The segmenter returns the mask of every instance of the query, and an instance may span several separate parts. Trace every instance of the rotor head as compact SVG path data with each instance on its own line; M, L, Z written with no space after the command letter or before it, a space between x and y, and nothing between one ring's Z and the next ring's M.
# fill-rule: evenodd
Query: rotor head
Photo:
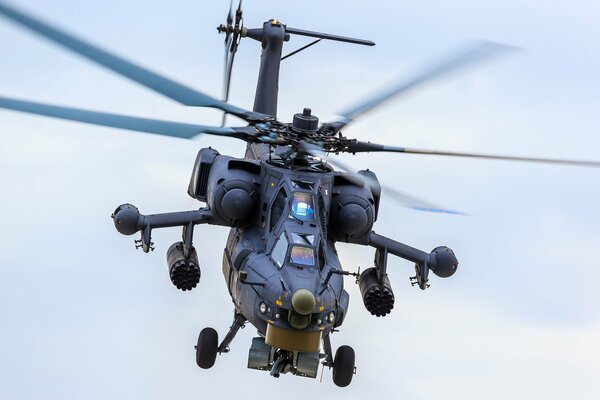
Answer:
M302 113L294 114L293 121L291 127L294 132L301 133L310 133L318 131L319 118L311 114L311 108L304 108Z

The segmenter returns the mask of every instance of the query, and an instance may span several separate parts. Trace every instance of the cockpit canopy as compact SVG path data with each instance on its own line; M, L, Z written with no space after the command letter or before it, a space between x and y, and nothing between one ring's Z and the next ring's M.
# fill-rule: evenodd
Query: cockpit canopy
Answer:
M328 196L330 189L328 184L319 181L315 182L297 178L295 179L283 179L278 186L271 182L276 194L273 197L269 209L265 206L267 218L265 224L268 229L269 243L268 253L276 266L280 269L287 265L301 268L318 266L321 270L326 263L324 247L327 240L327 210L323 196Z
M309 234L288 233L282 232L271 252L271 257L280 269L286 264L288 264L304 267L316 266L318 261L321 268L324 262L322 254L322 245L320 241L315 242L315 235ZM316 256L316 250L319 250L319 261Z

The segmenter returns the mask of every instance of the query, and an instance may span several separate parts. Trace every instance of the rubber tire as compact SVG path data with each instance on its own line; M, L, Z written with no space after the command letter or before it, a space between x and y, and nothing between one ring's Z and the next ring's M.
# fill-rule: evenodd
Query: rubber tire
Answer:
M196 350L196 360L197 364L200 368L207 369L211 368L214 364L216 359L218 346L218 334L216 330L212 328L204 328L199 335Z
M355 364L355 353L351 346L344 345L339 347L336 352L334 359L333 372L333 380L336 385L340 387L347 387L351 382L354 374Z

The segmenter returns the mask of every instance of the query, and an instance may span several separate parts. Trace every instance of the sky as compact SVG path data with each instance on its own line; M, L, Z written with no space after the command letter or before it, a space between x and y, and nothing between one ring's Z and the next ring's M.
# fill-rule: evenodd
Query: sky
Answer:
M352 277L344 281L351 297L350 310L341 331L332 336L333 347L349 344L356 350L357 374L348 389L336 388L327 369L321 381L285 375L277 380L263 372L246 369L247 352L256 331L249 325L237 335L229 354L218 357L214 368L202 371L195 365L193 347L200 329L212 325L223 338L231 322L233 308L220 269L227 228L206 226L196 227L195 242L202 269L202 281L193 292L179 292L168 280L165 252L180 236L179 229L155 230L156 251L145 255L115 230L109 215L120 203L133 203L145 214L202 207L185 193L197 150L210 145L224 154L243 156L244 143L206 135L190 141L72 123L0 110L0 206L3 211L0 237L0 399L128 398L135 399L260 398L283 395L290 399L326 396L333 399L364 396L417 399L596 398L600 397L600 303L598 299L600 222L599 169L391 154L340 156L357 168L370 168L389 186L469 214L465 217L422 213L400 208L384 195L375 231L426 251L443 244L453 248L461 264L451 279L431 278L431 288L424 292L410 286L411 263L392 257L387 268L397 300L392 314L383 318L373 317L365 310ZM375 40L373 48L325 42L282 62L279 116L284 121L307 106L324 121L335 119L335 112L417 70L431 60L473 39L493 40L520 48L514 55L403 97L366 116L344 131L347 136L391 145L534 156L600 160L600 99L598 2L583 0L570 2L529 0L488 3L473 1L313 1L293 2L246 0L244 25L254 28L273 16L294 27ZM19 0L18 5L89 40L219 98L221 92L223 47L214 27L223 22L229 2L129 0L84 3L71 0ZM0 18L0 95L97 110L204 124L219 124L218 111L186 108L92 64ZM261 45L249 40L242 42L233 72L231 104L252 107ZM352 271L372 265L373 249L341 243L338 247L344 268ZM284 48L287 53L309 41L295 37Z

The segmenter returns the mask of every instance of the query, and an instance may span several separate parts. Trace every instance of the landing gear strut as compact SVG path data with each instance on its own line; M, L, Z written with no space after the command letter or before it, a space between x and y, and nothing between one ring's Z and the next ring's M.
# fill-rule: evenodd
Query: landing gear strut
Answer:
M236 313L234 320L227 334L221 343L218 348L218 353L225 353L229 352L229 345L236 335L240 328L244 328L246 322L246 318L240 313Z

